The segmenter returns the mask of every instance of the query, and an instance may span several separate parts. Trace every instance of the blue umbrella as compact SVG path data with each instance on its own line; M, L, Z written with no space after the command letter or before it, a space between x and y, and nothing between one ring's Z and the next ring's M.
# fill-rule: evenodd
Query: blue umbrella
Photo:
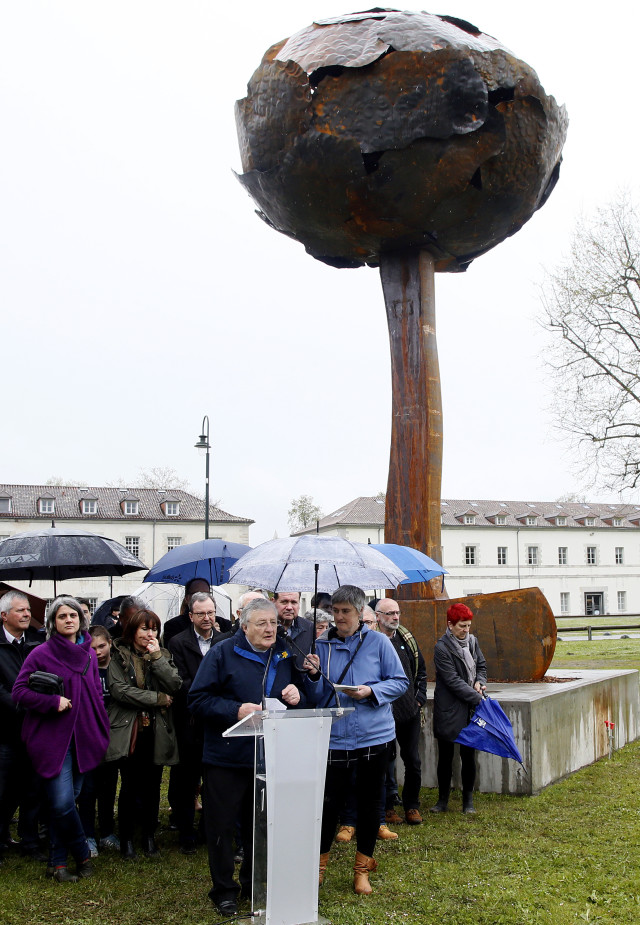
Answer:
M444 568L428 556L419 550L406 546L394 544L369 544L375 549L381 552L403 571L408 577L400 583L407 584L419 582L426 582L434 578L449 573Z
M512 726L507 716L497 701L487 696L478 704L469 724L464 727L456 739L456 743L503 757L511 758L523 764L522 757L516 745Z
M170 583L184 585L190 580L196 578L204 579L211 585L217 586L228 581L230 568L246 553L251 550L251 546L217 539L208 539L189 544L178 546L166 553L148 572L143 581L148 582Z

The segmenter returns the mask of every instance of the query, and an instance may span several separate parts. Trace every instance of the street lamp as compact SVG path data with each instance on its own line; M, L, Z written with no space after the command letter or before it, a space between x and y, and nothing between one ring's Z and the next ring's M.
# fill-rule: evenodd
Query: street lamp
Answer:
M205 478L205 539L209 539L209 452L210 448L209 437L209 418L205 414L202 424L202 432L195 447L201 453L206 455Z

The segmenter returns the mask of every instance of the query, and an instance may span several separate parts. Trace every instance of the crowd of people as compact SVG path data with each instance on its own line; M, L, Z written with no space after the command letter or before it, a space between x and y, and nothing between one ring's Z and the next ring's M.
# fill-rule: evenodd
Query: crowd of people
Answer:
M101 623L90 625L88 602L60 595L47 608L44 632L32 629L29 601L20 591L8 591L0 601L0 853L12 848L35 861L46 862L46 875L61 883L91 876L98 851L119 851L123 860L134 863L140 851L152 859L160 854L157 836L163 767L170 767L168 799L181 853L195 855L199 842L207 845L211 882L210 898L223 915L236 915L239 899L251 895L252 868L254 748L251 738L222 736L227 729L276 698L288 709L344 704L354 708L331 727L320 844L319 883L326 877L332 843L355 840L354 889L359 895L373 892L369 876L376 869L375 842L399 838L390 824L420 825L420 734L427 694L425 660L414 636L401 623L400 603L389 597L366 602L364 591L348 584L311 601L314 610L301 617L299 592L248 591L239 599L234 623L219 616L209 585L198 578L187 585L180 614L165 624L141 601L127 596ZM434 733L438 743L438 799L431 812L448 810L456 738L484 693L487 667L476 638L470 632L473 613L459 602L448 609L446 631L435 646ZM460 748L464 813L474 813L475 754L471 748ZM405 769L401 800L395 778L396 744ZM17 842L9 827L17 813Z

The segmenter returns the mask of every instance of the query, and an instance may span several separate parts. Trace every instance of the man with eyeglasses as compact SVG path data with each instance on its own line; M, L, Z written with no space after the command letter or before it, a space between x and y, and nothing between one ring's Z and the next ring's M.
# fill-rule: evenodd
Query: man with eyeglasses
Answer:
M278 617L276 606L265 598L257 598L248 602L242 611L239 628L233 635L214 644L210 652L202 661L189 693L189 707L195 717L204 723L203 775L203 802L212 886L209 896L222 915L236 915L238 911L238 893L248 897L251 892L253 847L254 738L248 736L223 738L224 731L251 714L262 709L263 696L278 699L287 707L302 706L304 699L301 695L302 678L297 671L292 653L277 635ZM240 819L243 859L239 874L240 886L234 879L234 839L236 819Z
M202 773L203 728L201 723L196 721L187 709L187 695L203 659L214 643L230 635L216 631L216 605L211 595L204 592L192 593L189 605L190 627L170 638L168 646L183 682L182 687L174 702L174 716L179 752L179 764L171 768L168 798L172 809L172 820L178 829L180 852L188 856L196 852L195 810L195 800Z
M419 811L419 795L421 783L421 763L419 748L422 708L426 702L427 679L425 662L414 636L405 628L400 625L401 612L398 602L390 598L383 598L377 602L375 612L377 617L379 630L389 638L399 657L410 684L406 692L392 703L398 747L405 769L405 776L402 797L405 820L409 825L418 825L423 821ZM402 821L392 805L387 805L386 821L397 824ZM395 760L395 748L392 756L389 761Z

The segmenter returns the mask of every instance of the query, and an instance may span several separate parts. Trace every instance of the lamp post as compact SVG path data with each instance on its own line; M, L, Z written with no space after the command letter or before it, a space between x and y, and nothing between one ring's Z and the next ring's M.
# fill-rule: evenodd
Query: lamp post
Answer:
M202 455L203 452L206 456L205 473L205 539L209 539L209 452L210 448L209 437L209 418L205 414L202 424L202 432L195 446Z

